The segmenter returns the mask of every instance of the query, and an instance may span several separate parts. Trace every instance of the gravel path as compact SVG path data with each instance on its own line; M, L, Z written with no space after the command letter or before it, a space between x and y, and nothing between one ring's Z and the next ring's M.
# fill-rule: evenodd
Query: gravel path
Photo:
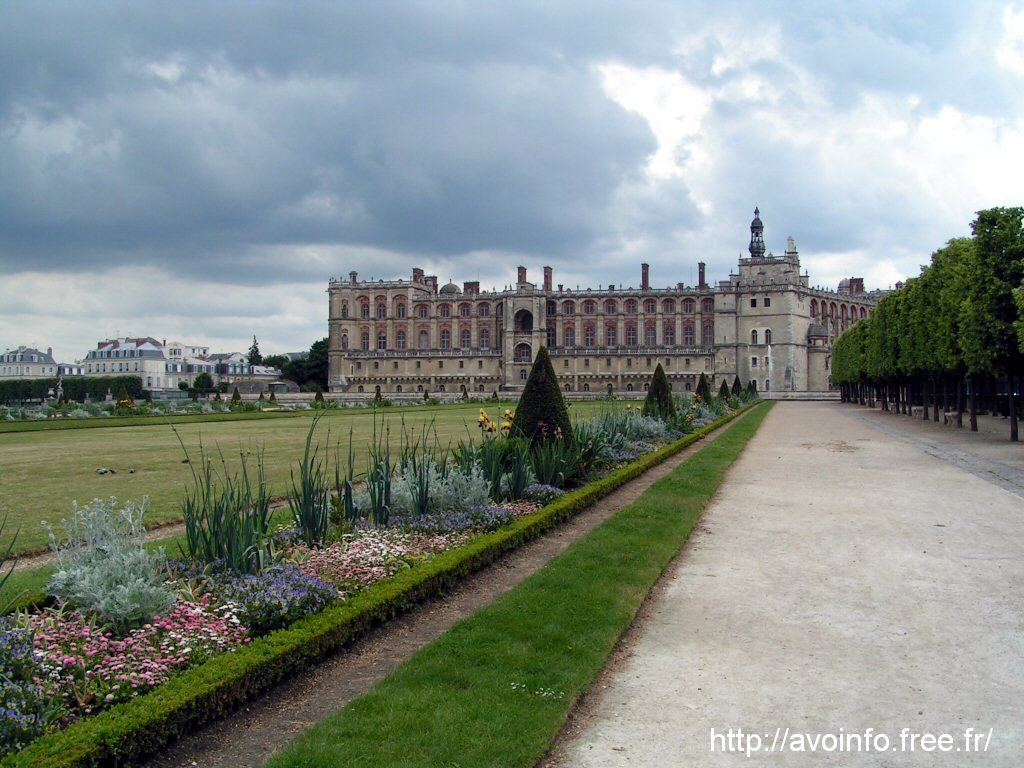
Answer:
M682 766L1020 766L1024 747L1021 707L1024 702L1024 506L1017 491L1005 487L1023 453L1003 436L974 435L974 441L952 430L837 404L778 403L732 468L682 553L669 568L617 650L612 663L572 717L543 766L547 768L631 766L678 768ZM983 469L994 462L1010 468L997 474Z

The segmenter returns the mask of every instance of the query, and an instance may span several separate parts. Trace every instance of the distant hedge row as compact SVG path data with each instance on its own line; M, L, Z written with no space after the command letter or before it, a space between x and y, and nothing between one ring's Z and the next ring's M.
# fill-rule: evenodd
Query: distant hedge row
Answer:
M87 393L91 401L103 400L108 390L116 397L122 385L133 398L138 398L143 390L141 378L137 376L81 377L65 377L62 382L64 397L68 400L79 402L83 401ZM0 381L0 403L6 404L45 400L50 390L56 391L58 378L40 378L38 379L19 379Z

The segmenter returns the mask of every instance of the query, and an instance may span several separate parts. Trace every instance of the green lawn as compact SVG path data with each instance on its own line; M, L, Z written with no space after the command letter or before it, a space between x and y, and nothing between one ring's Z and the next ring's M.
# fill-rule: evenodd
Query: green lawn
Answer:
M629 626L645 595L680 548L729 467L758 428L770 406L761 405L643 494L640 498L490 606L456 625L367 693L324 720L267 763L272 768L296 768L308 766L359 766L363 768L436 767L525 768L535 765L550 746L572 706L601 670L621 633Z
M19 529L16 552L37 551L46 546L46 536L39 523L43 519L54 524L67 515L72 501L86 502L94 498L115 496L121 499L151 498L147 525L179 519L179 503L192 478L176 436L168 424L155 421L138 426L107 426L98 420L95 428L30 431L0 434L0 520L7 516L6 536ZM313 413L304 413L288 418L191 421L174 425L194 460L198 457L199 444L222 451L232 467L237 467L240 450L263 448L268 481L273 495L284 496L291 470L300 458ZM377 415L378 428L382 417L391 428L391 445L398 449L402 419L408 429L422 430L425 424L434 423L438 444L444 447L480 433L475 426L480 404L381 409ZM332 473L336 448L346 457L351 428L357 465L361 465L373 435L373 412L364 409L328 410L316 437L325 448ZM610 407L624 407L623 403L587 402L574 404L570 412L579 418ZM495 420L507 405L484 407ZM96 468L116 469L117 474L97 475Z

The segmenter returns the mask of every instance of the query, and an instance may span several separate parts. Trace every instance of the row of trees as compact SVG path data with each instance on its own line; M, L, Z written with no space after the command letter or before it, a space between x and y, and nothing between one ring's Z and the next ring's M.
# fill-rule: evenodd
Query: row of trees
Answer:
M971 430L976 431L978 409L985 408L1008 415L1011 441L1018 441L1019 391L1024 365L1024 207L981 210L972 224L972 237L955 239L933 254L931 262L899 289L883 298L869 318L860 321L835 340L832 361L832 380L840 387L844 400L873 405L879 400L883 409L912 414L914 405L923 406L923 416L939 421L939 411L955 411L958 424L962 426L962 413L969 409Z

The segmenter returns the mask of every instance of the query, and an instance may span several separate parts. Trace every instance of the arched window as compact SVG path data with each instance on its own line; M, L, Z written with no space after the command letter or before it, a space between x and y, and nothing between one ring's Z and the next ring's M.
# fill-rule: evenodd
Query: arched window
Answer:
M422 392L423 390L423 386L421 385L417 385L417 392Z
M463 349L469 349L471 346L471 331L468 329L463 329L460 334L460 347Z
M439 316L443 318L447 318L451 316L451 306L447 304L440 304L438 310Z
M447 329L443 329L440 333L440 346L442 350L449 350L451 347L451 331Z
M648 314L652 314L656 313L657 306L656 301L652 299L647 299L644 304L644 312Z
M396 333L396 348L399 350L406 350L406 334L404 330L398 330Z
M479 345L481 349L490 349L490 338L489 329L484 328L479 331Z
M378 333L377 340L377 350L382 350L382 351L387 349L387 333L382 331Z
M609 323L606 327L606 346L613 347L617 345L617 336L616 327Z
M625 303L625 313L630 314L637 314L637 302L632 299L628 299Z
M341 338L341 348L347 351L349 342L348 343L348 338L347 334L343 334Z
M358 385L357 389L358 393L362 393L364 392L364 388L363 385Z
M589 383L585 382L583 385L583 391L586 392L590 392L590 387Z
M764 341L766 345L770 345L772 342L772 333L770 329L765 329Z
M756 329L751 331L751 345L758 345L758 332Z
M629 325L626 329L626 345L631 347L636 346L637 342L637 330L635 326Z
M591 315L595 313L596 309L596 302L589 300L584 302L583 307L584 314Z
M566 392L570 392L572 391L572 387L570 383L565 383L564 386L564 391Z
M683 330L684 346L692 348L695 344L695 331L693 325L686 325Z
M645 340L644 342L646 346L656 346L656 326L647 326L645 329Z
M587 325L584 330L584 347L593 347L595 344L595 328L591 325Z
M663 329L663 343L667 346L674 346L676 342L675 337L675 326L670 324Z
M423 318L427 318L429 314L429 308L427 304L422 304L417 306L417 313L418 317Z
M361 349L368 352L369 348L370 339L368 330L361 333Z
M566 315L571 315L575 314L575 303L571 301L564 301L562 307L562 313Z
M514 352L514 361L518 363L529 363L532 357L530 345L523 343L516 345Z
M617 311L617 303L613 300L606 300L604 306L604 310L605 314L615 314Z
M627 392L631 392L635 389L634 388L632 383L627 383L626 388Z
M377 319L386 319L387 315L387 311L386 304L382 303L377 303Z
M573 327L566 327L563 332L563 345L570 348L575 346L575 333Z
M478 315L481 317L488 317L490 314L490 306L484 303L478 304Z
M812 299L810 305L810 315L812 318L816 318L818 313L818 304L816 300Z
M520 370L520 371L519 377L522 382L528 381L527 380L528 376L528 372L524 369Z
M847 317L847 305L843 304L840 308L841 321L845 324Z
M396 317L399 319L406 319L406 306L404 302L400 302L396 304Z
M341 316L343 319L348 318L349 314L349 305L347 300L341 302Z
M360 314L363 319L368 319L370 316L370 306L368 302L363 302L360 306Z
M477 389L477 391L481 393L485 391L485 388L483 384L478 384Z
M712 299L703 299L701 305L701 309L702 313L707 314L714 312L714 303Z
M546 345L550 348L556 347L556 329L553 327L548 327L546 330Z
M429 334L427 330L421 330L419 334L419 349L424 350L429 349Z
M460 305L459 309L461 317L471 317L471 308L469 304L465 303Z
M867 314L865 307L861 306L859 311L859 315L861 319L862 319L866 318Z
M400 385L396 385L395 391L397 392L395 393L402 393L402 385L398 384Z
M710 347L713 343L713 324L704 324L702 331L702 345L705 347Z
M438 387L439 392L445 392L445 386L444 384L440 384Z
M664 313L670 314L674 314L675 310L675 303L672 299L668 299L663 302L662 308Z
M556 303L550 300L546 302L546 313L549 315L553 315L557 314L557 310Z
M766 379L764 381L764 385L763 390L765 391L769 391L770 389L770 380Z

